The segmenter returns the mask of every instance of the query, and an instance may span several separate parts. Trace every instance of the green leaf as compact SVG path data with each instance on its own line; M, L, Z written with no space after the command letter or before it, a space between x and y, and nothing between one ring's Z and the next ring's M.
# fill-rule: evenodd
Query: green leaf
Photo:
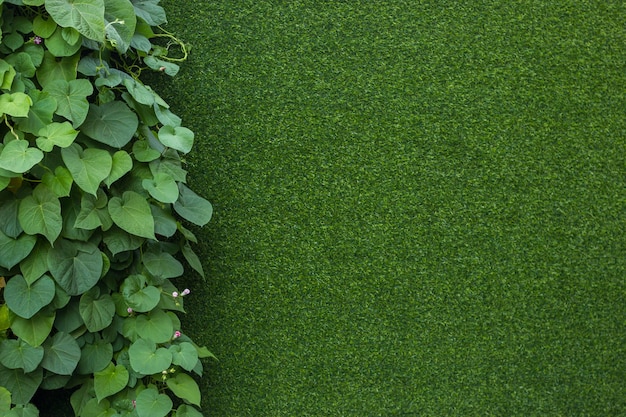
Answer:
M154 221L149 205L143 197L137 193L132 191L125 191L121 197L113 197L109 202L108 208L112 219L115 224L127 232L138 236L156 240L154 233Z
M33 103L31 98L24 93L20 92L16 92L11 94L5 93L0 95L0 113L4 113L11 116L18 117L27 117L29 110Z
M140 162L149 162L154 160L160 157L161 153L150 146L147 140L139 140L134 142L132 151L136 160Z
M5 339L0 344L0 363L6 367L12 369L22 368L27 373L34 371L41 362L44 354L44 350L41 346L35 347L31 346L23 340Z
M61 238L52 249L48 252L48 264L50 272L57 283L70 295L81 295L95 285L100 278L103 267L103 259L101 253L95 245L90 243L69 241Z
M188 264L204 278L205 276L203 269L202 263L197 255L193 250L188 242L181 246L181 251L185 259L187 260Z
M6 304L2 304L1 306L0 304L0 331L4 331L10 328L11 322L10 318L11 314L9 309L7 305Z
M122 365L115 365L111 362L106 368L94 374L94 388L97 399L101 401L102 399L117 393L127 386L129 379L129 371Z
M133 166L133 162L131 156L125 151L121 150L114 153L112 157L112 167L111 172L104 182L109 188L112 183L123 177L126 173L130 172Z
M101 212L105 212L107 211L98 207L98 199L92 195L84 193L81 198L81 209L76 218L74 223L74 227L88 230L92 230L102 226ZM97 194L103 194L106 203L106 197L99 188Z
M127 90L133 98L135 100L139 103L148 106L152 106L155 102L155 94L144 85L140 82L134 79L124 79L123 82Z
M0 59L0 89L4 89L6 90L10 89L14 79L16 75L16 71L14 67L4 60Z
M24 140L13 140L4 146L0 155L0 168L17 173L24 173L28 171L42 160L44 155L38 148L29 147L28 141Z
M71 173L75 183L83 190L95 196L100 185L110 174L112 167L112 158L109 152L103 149L91 148L83 150L78 144L74 143L67 148L61 150L63 161Z
M104 0L45 0L45 7L47 11L57 24L63 27L73 27L80 33L89 39L101 42L105 40Z
M47 339L43 345L44 351L44 356L41 364L43 368L60 375L71 375L75 369L81 356L81 351L79 346L75 339L69 334L62 332L58 332L51 338Z
M44 127L52 122L53 115L57 107L56 100L46 93L36 90L31 90L29 93L33 101L33 105L31 106L27 117L19 119L18 124L18 128L27 133L37 134Z
M176 64L172 62L159 59L153 55L149 55L144 58L144 63L150 68L157 71L162 71L166 74L170 76L175 76L179 71L180 67Z
M153 26L158 26L167 23L166 14L165 10L160 6L158 4L159 0L133 0L133 4L135 11L136 15L144 20L148 25Z
M143 275L135 274L127 277L122 284L120 288L120 291L127 305L137 312L148 312L155 308L159 303L161 294L159 289L153 286L145 286L145 278Z
M211 220L213 210L211 203L199 196L194 192L183 184L179 183L179 198L174 205L174 210L185 219L199 226L203 226Z
M33 21L33 30L34 34L43 38L47 38L53 34L57 27L57 25L54 19L49 19L45 20L41 15L37 15Z
M31 285L45 273L48 271L47 260L47 253L50 247L44 240L39 240L36 245L27 258L20 262L20 269L27 283Z
M121 54L125 53L129 47L135 31L136 23L136 16L133 6L129 0L106 0L105 5L105 25L106 37Z
M171 377L166 380L167 387L178 397L194 405L200 406L201 396L199 388L196 382L188 375L182 372L180 373L176 373L174 377Z
M45 39L45 45L48 51L57 57L64 57L71 56L78 52L81 47L81 43L79 42L70 43L66 34L70 30L77 35L80 36L76 31L70 28L65 28L57 27L54 33L49 38Z
M154 199L163 203L174 203L178 198L179 192L177 184L172 178L172 177L165 173L158 173L151 179L145 179L142 181L142 185Z
M174 332L172 321L168 314L161 310L154 310L148 315L144 314L137 317L136 327L138 335L142 338L157 343L165 343L172 339Z
M17 73L21 74L21 77L31 78L35 76L36 68L31 57L28 53L24 52L18 52L10 55L6 57L6 62L13 66Z
M34 347L39 346L44 342L50 333L54 322L55 316L54 310L51 312L46 309L39 312L29 319L25 319L16 315L11 314L11 329L18 337L22 338L25 342Z
M171 364L172 360L172 354L165 348L157 348L155 343L151 341L142 339L138 339L130 346L129 351L130 363L132 367L136 372L147 375L157 374L168 368Z
M98 340L92 344L90 343L84 345L81 350L81 358L77 367L77 373L84 375L87 374L91 374L100 371L106 367L113 358L113 348L111 344L103 340Z
M22 275L14 275L6 284L4 291L4 295L5 301L12 312L23 318L29 319L51 302L55 294L55 285L53 280L46 275L43 276L30 285L26 281Z
M18 216L19 222L26 233L31 235L38 234L44 235L52 245L61 232L62 226L61 205L56 195L48 188L40 183L33 191L32 195L24 198L20 204Z
M140 247L146 239L126 232L116 227L111 229L104 235L103 240L109 250L113 256L122 252L134 250Z
M47 152L52 151L54 145L65 148L71 145L74 141L78 134L78 131L74 130L69 122L57 123L56 122L47 125L38 132L39 136L36 140L37 145L42 151Z
M0 266L10 269L28 256L34 247L37 240L35 236L24 234L15 239L7 236L2 232L0 230Z
M176 413L174 417L203 417L202 413L201 413L194 408L188 405L184 404L178 408Z
M73 127L75 128L81 125L85 120L89 111L89 104L86 98L93 93L93 88L91 82L85 79L79 79L67 81L63 79L58 79L47 84L43 91L50 94L50 96L56 100L57 104L56 113L64 117L73 122Z
M172 410L173 404L171 399L166 394L161 394L154 388L151 387L144 390L137 395L136 402L136 410L138 417L164 417Z
M175 149L184 153L188 153L193 147L194 133L190 130L184 127L175 127L167 125L159 129L158 136L159 140L166 146Z
M115 312L115 305L109 293L100 295L100 291L97 286L81 295L79 307L80 314L87 328L91 332L97 332L107 327L112 323Z
M71 174L69 170L62 166L56 166L54 173L48 171L43 175L42 179L42 183L46 186L58 197L66 197L70 195L71 188L73 183L73 179Z
M27 373L20 369L9 369L0 365L0 386L3 386L11 392L12 402L18 405L28 404L39 387L43 379L43 370L39 368L33 372Z
M177 229L177 223L174 217L172 216L170 211L162 208L155 205L151 205L152 212L155 223L155 233L167 237L172 237L176 233Z
M184 273L183 265L170 254L166 252L147 251L144 255L143 260L144 265L150 274L158 278L172 278L180 276Z
M23 231L18 219L18 209L20 201L11 193L7 192L0 194L0 230L8 236L12 238L15 238L20 235Z
M179 366L188 371L193 370L199 360L197 350L191 343L187 342L182 342L182 343L175 345L170 346L169 349L172 353L172 364Z
M137 130L138 126L138 119L136 114L125 104L119 101L113 101L98 106L94 104L90 105L89 112L85 121L81 127L81 131L88 136L97 141L116 148L122 148L130 141Z
M0 387L0 412L5 412L10 410L11 406L11 394L6 388L2 387Z
M41 66L37 69L36 76L41 86L45 88L50 83L60 80L70 81L76 79L77 75L77 68L80 57L78 53L70 57L64 57L59 60L49 52L45 51L43 60Z

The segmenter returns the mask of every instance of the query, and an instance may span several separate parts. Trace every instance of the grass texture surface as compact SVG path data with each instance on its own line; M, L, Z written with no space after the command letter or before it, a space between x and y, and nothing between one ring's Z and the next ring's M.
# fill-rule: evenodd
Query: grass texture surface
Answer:
M616 1L361 1L165 0L169 30L194 47L177 78L154 85L196 134L196 148L188 158L191 186L215 204L214 220L201 231L199 249L208 275L207 283L190 275L182 281L191 287L184 327L217 355L220 361L208 362L202 386L206 416L626 416L626 58L625 5Z

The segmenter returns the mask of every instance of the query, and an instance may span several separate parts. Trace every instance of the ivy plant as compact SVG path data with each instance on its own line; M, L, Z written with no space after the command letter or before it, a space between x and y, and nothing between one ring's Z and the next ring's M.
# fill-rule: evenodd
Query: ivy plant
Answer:
M192 150L194 135L168 105L141 77L142 70L175 76L189 48L162 28L167 16L157 0L0 0L0 303L0 416L36 416L40 413L30 400L38 390L73 389L70 402L76 416L200 417L201 394L195 377L202 376L202 359L213 355L183 333L179 317L190 290L177 288L175 280L185 274L184 263L204 277L201 261L191 247L197 240L189 225L204 226L212 216L211 204L188 187L183 157Z

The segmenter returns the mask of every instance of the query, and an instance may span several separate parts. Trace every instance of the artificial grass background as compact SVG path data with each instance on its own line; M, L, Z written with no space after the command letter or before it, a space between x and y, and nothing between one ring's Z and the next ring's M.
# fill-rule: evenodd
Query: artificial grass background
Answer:
M213 202L216 214L211 224L197 233L209 280L185 279L192 290L184 328L220 358L208 364L202 386L206 416L387 416L398 415L599 416L626 415L625 272L626 41L623 2L525 1L248 1L166 0L170 31L194 46L177 79L155 86L196 134L197 147L189 157L191 186Z

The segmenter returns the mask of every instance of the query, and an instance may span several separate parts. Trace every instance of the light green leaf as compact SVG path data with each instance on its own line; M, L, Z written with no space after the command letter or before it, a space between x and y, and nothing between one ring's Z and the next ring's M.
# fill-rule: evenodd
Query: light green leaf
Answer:
M176 373L174 377L171 377L166 380L167 387L178 397L194 405L200 406L201 396L199 388L196 382L188 375L182 372L180 373Z
M58 197L66 197L70 195L71 188L73 183L73 179L71 174L69 170L62 166L56 166L54 173L48 171L43 175L42 179L42 183L46 186Z
M106 150L94 148L90 148L83 150L78 144L74 143L68 147L61 150L63 161L71 173L75 183L83 190L95 196L100 185L110 174L112 167L112 157Z
M138 334L141 338L158 343L165 343L172 339L174 334L174 330L171 318L162 310L157 309L152 311L150 314L143 314L137 317L136 328Z
M172 417L203 417L203 414L198 411L194 408L188 405L184 404L178 407L176 414Z
M0 363L6 367L12 369L22 368L27 373L34 371L41 362L44 354L44 350L41 346L33 347L21 339L4 339L0 345Z
M142 184L143 188L147 190L151 196L161 203L174 203L178 198L179 192L177 184L172 178L172 177L165 173L158 173L151 179L143 179Z
M133 143L133 154L136 160L140 162L149 162L154 160L160 157L161 153L150 146L147 140L139 140Z
M121 150L114 153L112 157L112 167L111 172L104 182L109 188L112 183L123 177L126 173L130 172L133 166L133 162L131 156L125 151Z
M101 401L102 399L117 393L127 386L129 379L129 371L122 365L115 365L111 362L106 368L94 374L94 390L98 401Z
M136 16L133 6L129 0L106 0L105 5L105 25L106 37L121 54L125 53L130 45L136 26Z
M24 198L20 204L18 216L19 222L26 233L31 235L38 234L44 235L52 245L56 239L60 234L62 228L61 205L58 198L49 188L40 183L33 191L32 195Z
M104 42L105 37L104 0L45 0L45 8L50 15L61 27L73 27L80 33L89 39L101 42Z
M37 15L33 21L33 30L34 34L43 38L47 38L53 34L56 29L57 25L54 19L49 19L45 20L41 15Z
M11 94L8 93L0 94L0 113L4 113L11 116L18 117L27 117L29 110L33 103L31 98L24 93L20 92L16 92Z
M182 275L184 271L183 265L170 254L166 252L147 251L149 252L144 253L143 260L144 265L150 274L158 278L174 278Z
M49 51L45 51L43 60L41 66L37 69L36 76L41 86L45 88L50 83L60 80L70 81L76 79L77 75L77 66L80 58L80 54L76 54L70 57L64 57L59 60L53 55Z
M64 57L71 56L78 52L82 46L80 42L69 43L67 34L69 29L70 30L77 35L80 36L74 29L57 27L57 28L53 34L45 40L45 45L48 51L57 57Z
M115 312L115 305L109 293L100 295L100 290L96 287L95 287L81 295L79 307L80 314L87 328L91 332L97 332L107 327L112 323Z
M64 148L72 144L78 134L78 131L74 130L69 122L57 123L56 122L47 125L47 126L38 132L39 136L36 140L37 145L42 151L47 152L52 151L54 145Z
M180 67L176 64L172 62L159 59L153 55L149 55L144 58L144 63L150 68L154 70L161 71L170 76L175 76L179 71Z
M69 240L60 239L56 244L48 253L48 264L50 272L57 283L70 295L80 295L94 286L100 278L103 267L103 259L101 253L96 246L90 243L69 241Z
M172 410L173 404L171 399L166 394L161 394L154 388L151 387L144 390L137 395L136 402L136 410L138 417L164 417Z
M136 102L148 106L152 106L155 102L155 94L140 82L134 79L125 79L123 82L127 90Z
M28 171L42 160L44 155L38 148L29 147L28 141L24 140L13 140L4 146L0 155L0 168L17 173L24 173Z
M10 410L11 406L11 393L5 388L4 387L0 387L0 412L6 412Z
M171 365L172 359L172 354L165 348L157 348L155 343L151 341L142 339L137 339L130 347L128 352L129 352L130 363L134 371L142 374L149 375L160 373Z
M0 59L0 89L4 89L6 90L10 89L14 79L16 75L16 71L14 67L4 60Z
M49 311L46 309L39 312L29 319L25 319L14 314L11 314L11 329L17 336L21 338L30 345L35 347L41 345L47 338L51 331L55 317L55 310Z
M133 5L137 16L142 18L148 25L153 26L158 26L167 23L166 14L165 10L160 6L158 4L159 0L133 0Z
M28 404L39 387L43 379L43 370L40 368L30 373L26 373L21 369L9 369L1 365L0 366L0 386L3 386L11 392L12 402L18 405L23 405Z
M137 193L132 191L125 191L121 197L113 197L109 202L108 209L114 223L122 229L130 233L138 236L156 240L154 233L154 220L149 205L143 197Z
M82 374L80 375L91 374L100 371L106 367L113 358L113 348L111 344L103 340L98 340L92 344L88 343L83 346L81 352L81 358L77 367L77 373Z
M47 84L43 91L51 94L49 95L57 101L57 108L56 113L68 119L73 122L73 127L75 128L81 125L85 120L89 111L89 104L86 97L93 93L92 83L85 79L79 79L67 81L63 79L58 79Z
M17 238L11 238L0 231L0 266L10 269L28 256L34 247L37 240L35 236L24 234L21 235Z
M145 279L144 275L134 274L127 277L122 284L120 288L120 291L127 305L137 312L149 312L157 306L160 300L161 293L159 289L153 286L145 286Z
M138 119L136 113L131 110L127 105L119 101L113 101L98 106L94 104L90 105L89 112L85 121L81 127L82 132L93 139L116 148L122 148L130 141L137 130L138 126Z
M60 375L72 375L77 365L81 355L81 351L79 346L73 336L63 332L58 332L51 338L47 339L43 345L44 351L44 356L41 364L43 368Z
M31 57L28 53L24 52L18 52L10 55L6 57L6 62L13 66L17 73L21 74L21 78L22 77L32 78L35 74L36 70L35 66Z
M30 285L26 281L22 275L14 275L6 284L5 293L4 297L9 309L22 318L29 319L51 302L55 294L55 285L53 280L46 275L43 276Z
M194 134L191 130L184 127L175 127L167 125L159 129L158 136L159 140L166 146L175 149L184 153L187 153L193 148Z
M187 371L191 371L196 365L199 359L198 354L196 349L191 343L187 342L182 342L182 343L170 346L169 349L172 353L172 363L175 365L180 366Z
M33 104L30 108L27 118L20 118L17 125L23 131L28 133L37 134L44 127L52 122L53 115L57 107L56 100L46 93L36 90L31 90L29 94L33 100Z
M211 220L213 210L211 203L199 196L189 188L183 184L179 183L179 198L174 205L174 210L185 219L199 226L203 226Z

